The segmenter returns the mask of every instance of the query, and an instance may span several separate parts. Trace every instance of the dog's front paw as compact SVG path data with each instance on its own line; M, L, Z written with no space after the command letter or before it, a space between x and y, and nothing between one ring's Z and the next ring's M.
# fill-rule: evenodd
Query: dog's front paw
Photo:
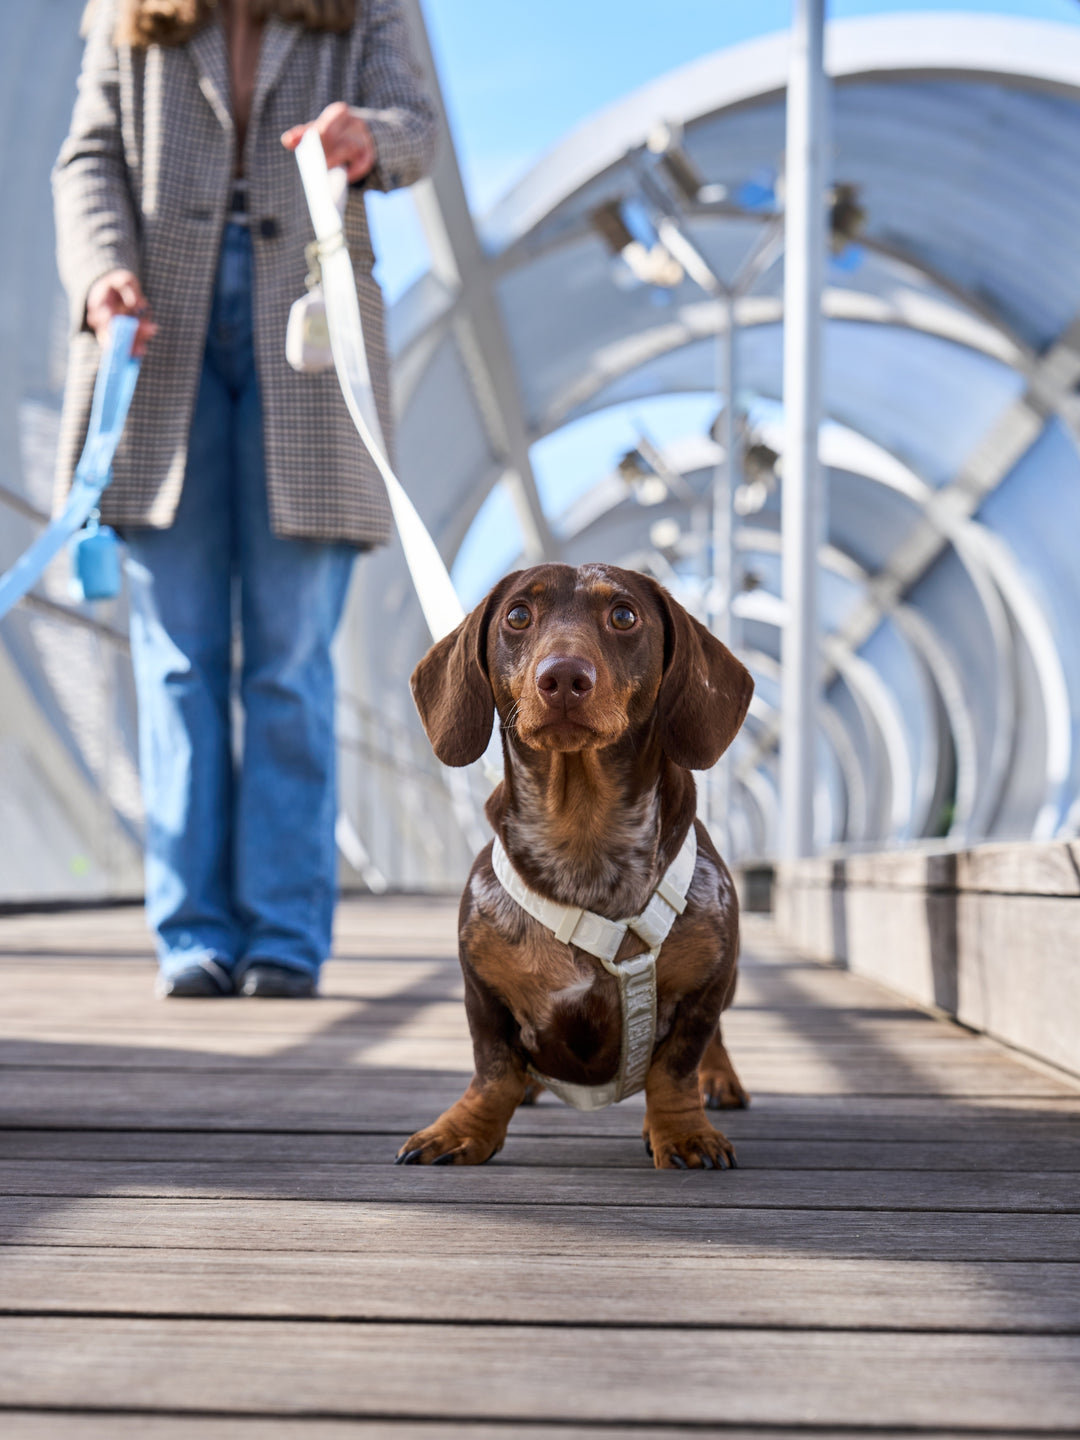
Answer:
M432 1125L414 1134L398 1151L394 1164L403 1165L476 1165L483 1164L502 1148L503 1136L468 1134L443 1116Z
M724 1135L707 1124L700 1128L681 1130L668 1130L646 1124L643 1135L646 1150L652 1157L656 1168L690 1169L695 1168L720 1170L726 1168L738 1168L734 1148Z

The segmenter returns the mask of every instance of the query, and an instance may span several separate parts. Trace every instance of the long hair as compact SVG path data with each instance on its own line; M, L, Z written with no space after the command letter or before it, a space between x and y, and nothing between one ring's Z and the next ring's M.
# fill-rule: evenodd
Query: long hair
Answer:
M142 48L152 45L176 45L184 43L213 17L219 8L219 0L123 0L116 26L115 44ZM260 20L275 16L286 22L301 24L312 30L341 33L350 29L356 18L357 0L248 0L253 18Z

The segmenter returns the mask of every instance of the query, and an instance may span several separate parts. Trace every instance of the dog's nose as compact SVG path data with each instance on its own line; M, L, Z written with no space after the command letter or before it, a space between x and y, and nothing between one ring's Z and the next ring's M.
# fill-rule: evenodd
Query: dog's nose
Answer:
M581 657L556 656L547 657L538 664L536 671L536 684L544 701L551 705L566 708L583 700L596 684L596 670L592 663Z

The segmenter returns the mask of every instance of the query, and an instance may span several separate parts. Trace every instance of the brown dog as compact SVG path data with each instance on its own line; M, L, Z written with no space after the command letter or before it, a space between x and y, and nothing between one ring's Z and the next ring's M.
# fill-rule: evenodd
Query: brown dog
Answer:
M696 824L697 854L685 904L656 959L655 1045L646 1075L645 1142L658 1168L718 1168L735 1163L733 1148L709 1123L703 1110L748 1103L722 1042L718 1019L734 995L738 941L738 908L731 877L696 815L695 769L711 767L734 738L746 714L754 683L736 658L652 579L610 565L549 565L511 574L451 634L431 648L412 676L413 695L436 754L446 764L460 767L481 757L499 712L506 776L487 802L487 815L518 877L542 896L616 920L640 913ZM476 1072L463 1098L401 1148L397 1163L482 1164L501 1148L515 1107L536 1095L536 1073L585 1086L609 1081L619 1065L622 1031L618 981L590 954L557 938L513 900L494 874L490 844L477 858L463 896L459 918L460 953ZM627 932L615 961L640 953L642 941Z

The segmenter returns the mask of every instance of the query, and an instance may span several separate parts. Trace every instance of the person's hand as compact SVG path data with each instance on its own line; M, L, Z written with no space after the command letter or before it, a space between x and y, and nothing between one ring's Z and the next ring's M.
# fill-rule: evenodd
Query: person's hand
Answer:
M129 270L117 269L104 275L94 282L88 293L86 309L86 323L95 334L100 344L105 346L109 324L114 315L134 315L140 317L132 352L137 357L144 354L149 340L159 331L150 317L150 308L137 277Z
M344 103L339 101L327 106L316 121L291 127L280 138L286 149L294 151L308 130L313 128L321 135L327 167L344 166L348 182L353 183L365 177L374 168L377 158L375 143L367 122Z

